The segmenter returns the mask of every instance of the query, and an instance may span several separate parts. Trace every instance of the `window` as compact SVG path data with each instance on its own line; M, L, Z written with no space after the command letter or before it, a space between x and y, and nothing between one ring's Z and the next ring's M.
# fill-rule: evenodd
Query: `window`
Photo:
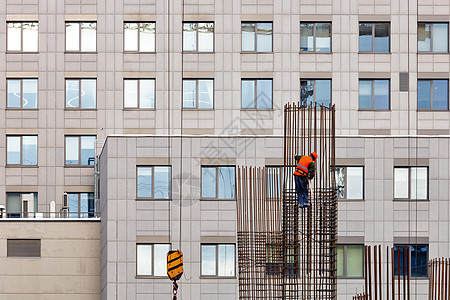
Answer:
M349 244L347 245L337 245L337 277L354 278L363 278L364 249L364 245L353 245Z
M281 189L283 182L283 167L281 166L266 166L266 198L269 199L276 199L280 197L281 197Z
M124 79L124 108L155 109L155 79Z
M155 26L155 22L144 22L140 23L124 22L124 52L155 52L156 30Z
M390 23L359 23L359 52L381 52L388 53L390 50Z
M66 79L66 109L96 109L96 79Z
M38 79L7 79L7 108L28 109L37 109L38 85Z
M431 110L448 110L448 80L418 80L418 109Z
M95 146L96 136L65 136L65 162L66 166L93 166L95 161Z
M241 107L244 109L272 109L272 79L243 79L241 82Z
M41 240L37 239L7 239L7 257L41 257Z
M428 199L428 167L394 167L394 199L413 199L424 200Z
M235 244L201 244L201 276L222 277L235 277Z
M390 110L390 83L389 79L372 80L360 79L359 82L359 109L378 110Z
M202 166L201 183L202 181L201 194L202 199L235 199L235 167L222 166L220 167L210 167Z
M214 52L214 23L209 23L183 23L183 51L188 52Z
M137 276L167 277L167 261L166 257L169 250L170 252L171 244L137 244L137 260L136 264L137 266Z
M395 275L398 275L398 250L400 250L400 275L403 276L403 248L410 247L411 268L410 272L410 276L414 278L420 277L424 278L428 277L428 252L429 246L425 244L420 245L394 245L395 257L394 255Z
M94 193L68 193L67 197L68 201L69 211L69 218L90 218L95 217L95 204Z
M242 51L249 52L272 52L272 37L273 33L272 26L272 22L257 23L251 22L242 22Z
M7 22L7 51L14 52L38 52L38 22Z
M300 52L318 52L320 53L325 52L331 52L331 23L317 23L301 22L300 27Z
M96 22L65 22L66 28L66 51L75 52L96 52Z
M337 195L339 199L364 199L364 167L336 167L335 170L336 183L337 191Z
M330 107L331 103L331 79L325 79L323 80L300 80L301 92L301 102L303 106L310 106L314 103L328 107Z
M202 109L213 109L214 103L213 105L214 94L213 90L214 83L213 79L183 79L183 108Z
M418 23L418 52L425 52L444 53L448 53L448 23Z
M140 198L167 199L171 197L171 166L138 166L137 169L137 197Z
M38 193L7 193L6 196L7 197L6 202L6 212L8 218L34 218L35 216L34 212L38 212Z
M7 165L18 166L37 166L37 136L7 136Z

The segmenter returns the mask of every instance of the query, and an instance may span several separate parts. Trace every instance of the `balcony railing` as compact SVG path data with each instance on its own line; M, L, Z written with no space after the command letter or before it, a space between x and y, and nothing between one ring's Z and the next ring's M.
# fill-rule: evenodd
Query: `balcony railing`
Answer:
M8 212L0 210L0 219L79 219L100 218L100 212L71 212L67 210L62 210L58 212Z

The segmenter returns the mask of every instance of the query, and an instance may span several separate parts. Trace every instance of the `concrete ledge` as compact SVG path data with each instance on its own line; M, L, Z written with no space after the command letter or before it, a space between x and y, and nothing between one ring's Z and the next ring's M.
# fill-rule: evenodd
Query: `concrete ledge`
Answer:
M391 77L391 73L389 72L359 72L358 74L359 78L365 79L364 78L370 79L375 78L390 79Z
M65 21L97 21L97 15L91 14L67 14L69 15L65 15Z
M214 134L214 128L183 128L182 130L182 134L195 135L209 135Z
M448 79L449 77L449 73L445 72L419 72L417 76L418 80L423 79Z
M202 158L200 162L202 166L203 165L222 165L226 166L231 165L235 165L236 163L236 159L232 158Z
M269 21L269 22L273 21L273 15L269 14L267 15L261 14L255 15L249 14L251 15L241 15L241 21L245 22L262 21Z
M67 78L97 78L97 72L65 72L64 75Z
M429 237L394 237L393 241L395 245L396 244L429 244Z
M6 20L7 22L12 21L38 21L38 14L9 14L7 15L6 16Z
M258 129L244 128L242 129L241 130L241 135L272 135L273 133L273 129Z
M94 192L94 186L64 186L64 191L66 192L73 193L77 192L84 193Z
M418 129L417 131L419 135L447 135L449 134L449 130L445 129Z
M418 18L418 22L449 22L450 20L449 16L448 14L442 15L420 15L420 14L416 17Z
M38 72L30 71L23 71L15 72L17 71L11 72L12 71L7 71L6 74L6 78L37 78L38 76Z
M38 186L24 185L10 185L6 186L6 192L38 192Z
M365 163L365 159L363 158L336 158L335 161L335 165L338 166L363 166Z
M154 134L156 133L156 129L154 128L124 128L123 131L124 134Z
M284 159L282 158L266 158L265 161L266 166L283 166L284 164Z
M131 14L129 15L124 15L123 20L126 22L132 21L143 22L155 22L156 20L156 15L142 14L143 15L138 14L138 15Z
M149 165L147 166L160 165L171 165L171 159L168 157L150 157L146 158L142 157L140 158L136 158L136 165L140 166L144 166Z
M338 236L337 240L337 244L364 244L364 236Z
M427 158L409 158L411 159L405 158L395 158L394 161L394 166L429 166L429 159Z
M92 135L96 135L97 133L97 129L93 128L65 128L64 130L64 134L69 135L87 135L85 134Z
M255 78L260 79L269 78L273 78L273 72L241 72L241 78Z
M358 132L359 135L390 135L391 131L390 129L359 129Z
M136 243L170 243L170 236L136 236Z
M6 135L15 135L22 134L24 135L35 134L37 135L39 131L37 128L7 128L6 131Z
M236 243L236 236L201 236L200 238L200 242L203 243Z
M213 73L215 72L198 72L192 71L186 72L188 71L184 72L183 73L183 78L211 78L213 79L215 74Z
M188 22L214 22L215 20L215 15L207 15L201 14L197 15L191 14L187 14L183 16L183 21Z
M330 72L300 72L300 79L309 79L322 78L331 79L332 77L332 73Z
M329 15L325 14L322 15L318 14L302 14L299 16L300 22L316 21L331 22L332 20L333 15Z
M123 72L123 77L124 79L131 78L149 78L151 79L156 78L156 72Z
M363 14L358 16L358 18L360 22L377 22L390 21L391 19L391 15L381 14Z

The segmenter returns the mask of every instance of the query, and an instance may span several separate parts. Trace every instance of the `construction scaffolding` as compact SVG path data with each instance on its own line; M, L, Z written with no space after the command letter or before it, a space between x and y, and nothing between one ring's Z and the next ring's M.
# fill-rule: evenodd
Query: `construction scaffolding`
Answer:
M242 167L237 169L238 254L239 274L239 295L241 299L336 299L336 245L337 223L337 200L334 175L335 149L334 105L330 108L316 105L306 107L296 103L284 105L284 164L279 168L264 168ZM296 164L295 155L307 155L313 151L319 155L316 164L316 178L311 182L308 200L310 204L309 208L300 209L295 187L293 174Z

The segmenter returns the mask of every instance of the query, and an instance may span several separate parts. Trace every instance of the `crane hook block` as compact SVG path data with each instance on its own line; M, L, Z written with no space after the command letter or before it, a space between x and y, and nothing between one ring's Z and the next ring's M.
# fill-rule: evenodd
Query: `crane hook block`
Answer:
M172 250L167 253L167 274L170 280L175 281L179 280L181 277L183 273L183 253L179 250Z

